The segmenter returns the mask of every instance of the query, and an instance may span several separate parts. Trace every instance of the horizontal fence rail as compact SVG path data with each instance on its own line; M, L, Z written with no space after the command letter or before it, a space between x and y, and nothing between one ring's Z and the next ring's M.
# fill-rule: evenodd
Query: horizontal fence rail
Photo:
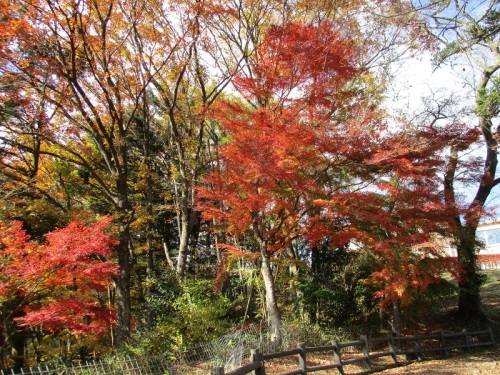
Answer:
M390 334L382 338L367 338L367 336L361 336L360 340L341 343L333 341L331 345L316 347L307 347L301 342L296 349L268 354L262 354L257 349L251 350L250 363L237 369L228 372L224 372L224 367L216 367L211 370L210 375L244 375L249 374L266 375L265 362L271 360L286 357L297 356L297 369L278 375L301 375L331 369L337 369L340 374L344 375L346 371L344 367L348 365L361 364L367 369L364 373L373 371L372 361L384 357L390 357L393 366L399 365L398 356L405 356L404 362L410 359L422 359L425 353L438 353L445 355L454 350L470 350L477 347L496 346L492 328L482 331L469 332L465 330L458 333L444 333L422 336L418 335L401 337ZM308 354L320 352L332 353L331 363L322 365L308 366ZM344 348L349 348L351 353L358 353L354 356L351 354L348 358L343 358Z
M146 368L143 375L152 375L147 364L133 365L129 361L137 363L146 360L151 361L153 357L157 363L159 361L172 370L164 371L160 368L153 375L200 375L207 374L211 368L218 366L224 366L226 371L236 369L247 363L250 350L256 348L263 353L272 353L296 348L296 342L304 342L308 345L323 345L338 337L347 338L359 333L355 328L340 328L326 332L316 326L302 326L295 324L284 324L283 329L283 340L278 346L272 339L273 335L272 331L267 323L262 322L242 327L215 339L186 347L182 346L172 348L164 355L152 355L125 359L121 356L94 361L62 363L51 363L48 367L44 364L38 364L31 369L27 368L21 369L4 368L0 375L20 375L32 373L36 375L56 375L60 374L81 375L97 375L96 371L101 375L113 374L115 368L122 366ZM78 371L82 369L84 373L68 373L73 367ZM354 350L354 348L345 348L344 351ZM13 365L12 362L6 365ZM122 374L121 370L117 371Z
M417 335L401 337L390 335L380 338L368 338L364 335L358 340L345 342L322 340L322 346L312 346L314 341L309 340L307 345L303 343L293 348L293 344L273 353L272 345L263 345L257 339L250 341L260 349L246 350L250 355L250 362L244 365L231 366L235 347L239 353L244 348L228 344L224 345L226 351L232 351L231 356L224 356L223 361L200 358L196 367L189 365L189 361L173 362L165 356L154 356L115 358L108 361L94 361L78 364L53 367L43 366L20 370L1 370L0 375L162 375L212 374L221 375L244 375L249 374L266 375L266 361L268 366L272 360L296 360L291 366L291 370L278 375L296 375L336 369L340 374L345 374L350 365L362 366L368 372L380 364L373 362L386 356L386 362L395 366L409 359L421 358L427 353L437 353L445 355L456 349L465 350L486 346L494 346L495 342L492 329L483 331L451 333L422 336ZM314 356L322 355L322 362L314 363ZM213 367L225 364L225 367ZM240 354L242 358L247 356Z

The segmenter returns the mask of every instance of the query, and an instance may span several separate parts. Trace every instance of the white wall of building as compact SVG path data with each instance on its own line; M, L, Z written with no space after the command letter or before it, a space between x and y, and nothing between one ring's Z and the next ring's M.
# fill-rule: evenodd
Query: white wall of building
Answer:
M479 255L496 255L500 254L500 222L496 221L498 222L484 223L480 224L477 229L477 238L481 240L484 243L485 247L479 251Z

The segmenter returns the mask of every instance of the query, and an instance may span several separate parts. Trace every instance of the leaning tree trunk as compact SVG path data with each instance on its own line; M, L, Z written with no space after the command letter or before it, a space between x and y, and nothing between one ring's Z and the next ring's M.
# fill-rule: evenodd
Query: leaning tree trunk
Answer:
M495 71L500 67L500 54L497 54L497 64L484 70L477 88L476 111L478 115L480 128L486 147L486 156L484 162L484 167L481 177L480 183L473 200L464 216L464 225L459 225L457 253L462 273L459 282L459 295L458 314L467 319L482 319L483 315L481 311L480 288L482 280L477 262L477 253L478 249L475 238L477 229L487 200L492 190L499 182L496 176L498 161L498 156L497 152L500 127L495 130L493 124L493 119L498 112L495 102L488 93L487 89Z
M458 284L459 288L458 315L466 319L482 319L480 292L482 279L477 261L478 246L475 239L476 231L483 213L486 202L493 188L500 183L500 179L496 178L498 159L497 151L500 134L500 127L494 128L493 119L498 112L494 100L489 96L487 88L492 76L500 67L500 52L497 56L497 64L484 70L477 88L476 111L482 136L486 146L486 154L478 187L474 198L467 208L462 218L461 213L457 212L454 219L457 227L456 238L458 261L461 273ZM455 188L459 151L465 150L457 146L453 146L449 155L445 177L444 188L446 203L455 210L459 205L455 193Z

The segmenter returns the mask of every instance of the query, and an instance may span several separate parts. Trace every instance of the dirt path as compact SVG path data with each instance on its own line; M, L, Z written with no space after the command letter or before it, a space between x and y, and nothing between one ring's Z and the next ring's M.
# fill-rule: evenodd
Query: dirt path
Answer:
M445 358L427 359L399 365L398 367L391 367L390 360L385 360L378 364L374 363L373 374L384 374L405 375L409 374L422 375L464 375L477 374L500 375L500 347L480 350L475 350L468 353L452 353ZM271 375L285 373L289 371L297 370L297 362L295 358L288 358L275 361L266 362L266 374ZM353 375L362 373L366 374L366 366L357 366L351 365L345 367L346 374ZM331 358L321 358L317 357L308 363L309 366L322 365L331 363ZM333 369L331 370L315 372L314 375L325 375L338 374L337 370Z
M474 351L468 354L452 355L444 359L439 359L420 361L403 366L379 372L381 374L411 374L428 375L432 374L441 375L454 375L483 374L500 375L500 350L498 347L490 350Z

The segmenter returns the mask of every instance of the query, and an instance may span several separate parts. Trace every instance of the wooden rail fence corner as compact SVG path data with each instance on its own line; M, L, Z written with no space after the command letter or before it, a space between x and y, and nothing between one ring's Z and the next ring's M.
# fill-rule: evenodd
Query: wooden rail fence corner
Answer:
M275 353L263 354L255 349L251 351L250 363L232 371L226 373L223 366L211 369L210 375L244 375L254 373L254 375L266 375L265 362L269 360L297 355L297 369L278 375L302 375L330 369L337 369L341 375L345 375L344 366L359 363L365 363L369 374L373 369L373 360L384 357L391 357L393 365L399 365L398 356L405 355L420 359L424 358L424 353L437 352L446 355L453 350L462 349L469 351L473 348L497 345L494 336L493 331L490 326L487 330L471 332L464 330L458 333L438 334L422 336L417 334L413 336L395 336L391 333L381 338L369 338L365 335L360 336L360 340L341 343L335 340L328 346L307 347L304 343L299 343L295 349ZM307 359L307 354L317 352L333 352L332 363L324 365L308 366ZM358 348L357 352L362 354L352 358L342 359L342 352L347 348ZM369 344L387 345L387 351L382 351L372 352ZM454 340L448 345L447 340ZM425 346L430 341L431 345Z

